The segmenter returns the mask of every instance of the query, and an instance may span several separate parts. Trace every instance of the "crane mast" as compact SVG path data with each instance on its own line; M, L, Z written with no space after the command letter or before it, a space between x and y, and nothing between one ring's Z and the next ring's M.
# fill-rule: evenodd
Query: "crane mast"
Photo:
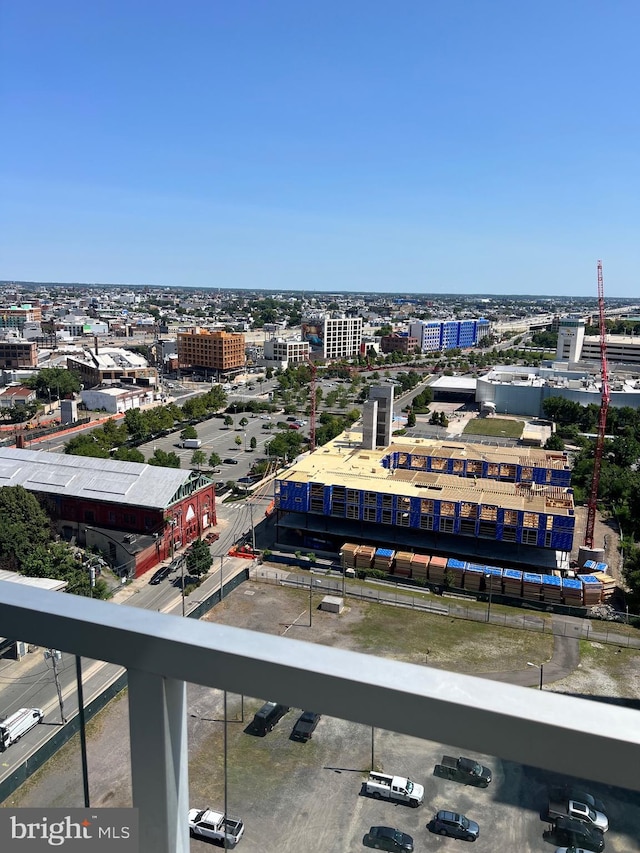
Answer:
M607 414L610 400L605 327L604 292L603 282L602 261L598 260L597 270L598 278L598 301L601 363L601 404L599 413L592 483L588 507L584 541L584 545L588 548L592 548L594 544L594 536L595 520L601 468L606 429Z

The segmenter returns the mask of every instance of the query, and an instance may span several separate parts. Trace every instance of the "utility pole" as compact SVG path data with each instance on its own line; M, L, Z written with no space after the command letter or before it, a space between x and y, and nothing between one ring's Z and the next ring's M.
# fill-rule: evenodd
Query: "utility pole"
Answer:
M253 505L249 500L250 517L252 540L252 550L255 556L256 545L255 536L255 530L253 516Z
M64 708L63 699L57 666L58 661L61 657L61 652L53 649L47 649L44 653L45 660L51 659L58 699L60 708L61 722L64 726L67 722L64 712Z
M183 555L180 560L181 578L181 587L182 609L182 616L185 617L185 601L184 578L184 564L185 560Z
M76 654L76 671L80 728L81 760L82 766L83 784L84 802L85 808L90 808L90 802L87 755L86 738L86 726L82 678L82 669L80 656Z

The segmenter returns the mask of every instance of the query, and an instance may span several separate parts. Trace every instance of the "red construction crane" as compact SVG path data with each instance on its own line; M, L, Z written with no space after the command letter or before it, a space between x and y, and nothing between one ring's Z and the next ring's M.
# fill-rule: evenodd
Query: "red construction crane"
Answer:
M309 358L307 358L311 373L310 392L310 418L309 441L309 447L311 452L315 451L316 431L316 387L317 365Z
M602 458L605 438L607 415L610 399L606 345L606 339L602 261L598 260L597 268L598 276L598 296L602 391L595 452L593 476L588 507L584 544L588 548L593 548L594 542L594 531Z

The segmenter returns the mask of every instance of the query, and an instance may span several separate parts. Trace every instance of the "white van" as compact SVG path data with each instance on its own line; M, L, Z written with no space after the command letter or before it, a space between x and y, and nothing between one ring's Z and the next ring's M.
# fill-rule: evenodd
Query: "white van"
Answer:
M5 750L13 743L17 741L27 732L42 721L44 717L44 713L41 709L35 708L22 708L17 711L0 722L0 749Z

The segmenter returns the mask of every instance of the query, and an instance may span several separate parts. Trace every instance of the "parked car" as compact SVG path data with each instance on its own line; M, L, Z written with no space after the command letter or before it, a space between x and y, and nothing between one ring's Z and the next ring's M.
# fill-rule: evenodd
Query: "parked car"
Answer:
M267 702L255 713L252 725L253 731L259 735L263 736L272 730L279 720L289 711L289 707L273 702Z
M321 715L310 711L304 711L294 726L291 736L292 739L304 742L310 740L314 731L317 726Z
M226 458L222 460L224 464L231 464L235 465L238 464L238 460L233 458Z
M603 802L590 793L582 789L570 785L566 785L555 788L551 788L549 793L550 799L564 799L578 801L586 804L596 811L606 814L607 810Z
M296 423L291 423L287 426L289 426L289 429L292 429L297 430L301 427Z
M561 845L580 847L592 853L600 853L605 849L604 833L592 825L576 819L562 816L556 819L552 827L543 833L543 839Z
M388 851L407 851L411 853L414 849L413 837L395 828L383 826L372 826L367 834L363 837L363 845L372 848Z
M432 823L433 831L442 835L469 841L475 841L479 836L479 826L475 821L471 820L464 815L445 810L441 810L435 816Z
M297 419L297 417L295 416L289 416L285 419L289 422L295 422Z
M170 564L159 569L154 573L149 582L152 585L157 585L163 580L168 577L172 570L173 566Z

